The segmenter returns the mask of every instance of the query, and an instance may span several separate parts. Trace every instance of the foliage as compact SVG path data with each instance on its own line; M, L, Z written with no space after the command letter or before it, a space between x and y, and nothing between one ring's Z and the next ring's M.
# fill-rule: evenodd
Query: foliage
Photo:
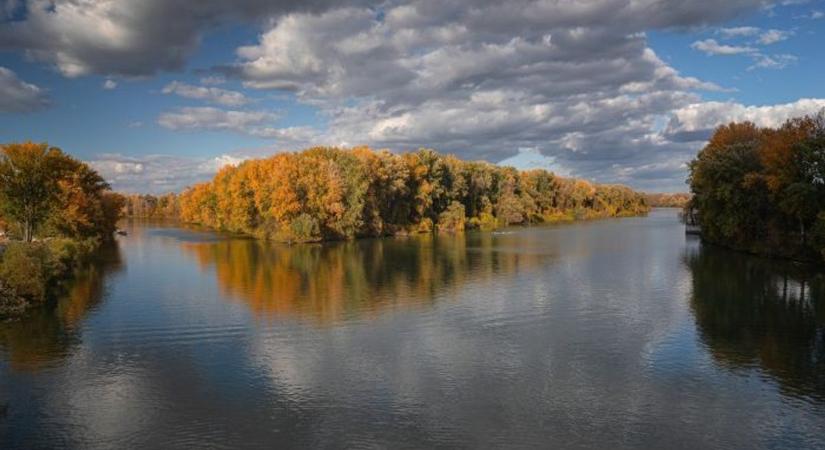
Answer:
M59 160L63 153L58 149L50 148L45 144L37 144L27 142L20 144L10 144L0 147L0 210L7 219L18 223L23 239L30 242L33 238L35 230L45 219L53 208L59 191L58 185L60 165Z
M464 205L457 201L453 201L447 208L446 210L439 215L438 226L439 231L459 232L465 229L466 216L465 215L465 209Z
M57 286L62 279L98 246L95 240L78 241L69 239L53 239L51 240L31 243L19 242L11 242L5 250L0 261L0 282L17 295L30 303L35 304L44 302L51 290Z
M544 222L553 217L576 215L581 218L609 217L644 213L649 209L641 195L623 186L595 185L583 180L564 179L542 169L524 172L484 162L468 162L427 149L399 155L362 147L351 149L317 147L295 153L282 153L266 159L246 161L237 167L225 167L209 182L196 185L179 195L180 215L183 220L221 229L284 241L308 241L346 239L402 233L425 233L435 231L459 231L469 227L489 228Z
M56 148L30 142L0 145L0 213L4 219L0 225L3 230L23 240L4 243L0 256L0 315L7 316L21 312L26 306L43 302L55 287L90 253L104 240L111 239L125 204L124 197L109 191L109 186L101 176L86 164L75 159Z
M792 119L776 129L756 127L753 123L733 123L719 128L690 166L690 185L694 196L689 206L696 211L703 237L707 240L747 251L801 259L818 259L825 248L825 240L822 236L822 216L825 211L825 110L818 115Z
M692 197L690 193L647 193L645 196L647 202L651 207L674 208L683 208L688 204Z
M6 285L4 281L0 278L0 319L4 319L8 317L14 317L22 314L29 305L29 303L22 297L17 294L16 290Z
M139 194L130 194L124 195L124 215L127 217L140 218L178 218L180 214L180 208L178 196L174 193L169 193L158 196Z
M89 166L44 143L40 144L27 142L0 145L0 213L8 222L16 224L16 229L23 240L31 242L37 234L42 237L52 236L85 239L94 237L102 239L110 238L114 230L122 208L122 200L108 192L110 186Z

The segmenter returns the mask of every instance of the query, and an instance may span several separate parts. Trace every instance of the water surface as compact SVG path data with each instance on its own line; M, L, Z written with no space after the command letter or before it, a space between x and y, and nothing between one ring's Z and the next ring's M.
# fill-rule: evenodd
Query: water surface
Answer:
M101 252L100 262L82 274L58 303L16 323L0 325L0 447L140 448L337 447L789 448L825 448L825 277L801 267L724 251L687 237L673 210L655 210L651 216L450 236L427 236L288 247L160 223L131 223L128 236Z

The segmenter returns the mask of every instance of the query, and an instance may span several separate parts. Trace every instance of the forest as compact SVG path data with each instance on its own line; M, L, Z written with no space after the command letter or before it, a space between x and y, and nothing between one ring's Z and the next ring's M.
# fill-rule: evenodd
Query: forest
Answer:
M648 205L655 208L659 207L664 208L684 208L689 202L692 196L688 193L646 193L645 196Z
M563 178L544 170L523 171L479 161L465 161L427 149L400 154L360 147L351 149L317 147L298 152L280 153L266 159L248 160L238 166L226 166L209 182L196 185L183 192L179 197L180 216L182 220L224 230L248 234L261 238L287 242L307 242L430 232L460 232L466 229L490 230L505 226L580 219L637 215L649 211L644 196L624 186L593 184L583 180Z
M44 302L100 244L112 238L124 206L124 197L112 192L103 178L88 165L45 143L24 142L0 145L0 257L0 318L19 314L29 307Z
M689 182L694 196L690 203L688 213L701 228L702 238L706 241L758 254L823 263L825 259L825 110L816 115L794 118L775 128L757 126L751 122L733 123L719 127L690 166Z

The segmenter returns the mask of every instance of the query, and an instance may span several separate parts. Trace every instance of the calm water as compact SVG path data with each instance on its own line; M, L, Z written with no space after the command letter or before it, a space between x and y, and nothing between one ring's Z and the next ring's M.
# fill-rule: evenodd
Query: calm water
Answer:
M162 448L311 447L428 448L432 447L695 448L825 448L825 277L788 265L710 248L685 235L673 211L659 210L646 217L439 237L423 237L288 247L155 224L131 224L130 234L102 254L100 264L83 274L56 306L19 323L0 325L0 447Z

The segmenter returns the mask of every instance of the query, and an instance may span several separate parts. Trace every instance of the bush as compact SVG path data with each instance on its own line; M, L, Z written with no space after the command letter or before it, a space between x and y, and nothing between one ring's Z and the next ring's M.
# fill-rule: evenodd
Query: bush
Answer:
M16 242L9 245L4 252L2 261L0 263L0 280L17 295L33 303L38 303L45 300L52 274L58 269L60 264L46 245L42 243L25 244Z
M92 252L98 246L95 240L78 241L67 239L56 239L52 240L30 243L16 242L10 243L3 253L0 262L0 282L3 286L4 292L4 301L10 305L20 303L15 298L22 299L33 304L42 303L61 280Z

